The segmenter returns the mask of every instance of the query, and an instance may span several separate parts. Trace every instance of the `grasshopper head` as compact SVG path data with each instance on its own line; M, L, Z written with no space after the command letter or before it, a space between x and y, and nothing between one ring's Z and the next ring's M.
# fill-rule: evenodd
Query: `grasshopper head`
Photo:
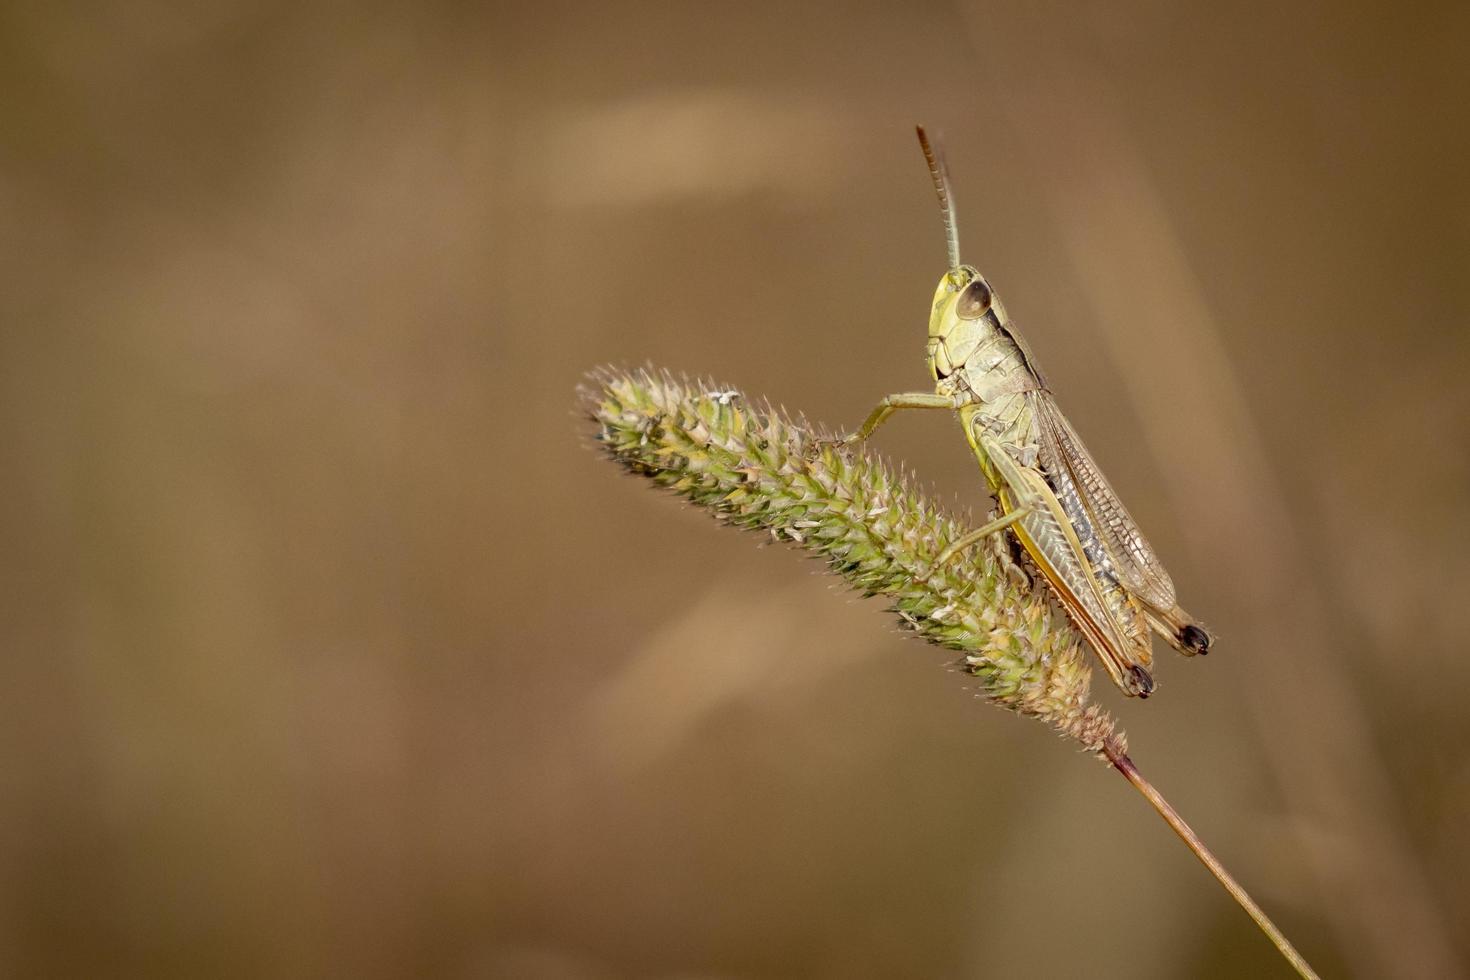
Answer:
M985 278L973 266L959 265L948 272L941 278L935 293L929 326L929 363L934 380L939 381L963 367L971 354L995 331L997 323L1005 323L1004 309ZM993 310L995 317L986 317Z
M985 279L975 268L960 263L958 239L947 169L943 156L932 144L921 125L917 131L939 202L944 225L950 267L937 287L931 312L928 355L931 372L937 383L964 366L971 354L1006 320L1004 310Z

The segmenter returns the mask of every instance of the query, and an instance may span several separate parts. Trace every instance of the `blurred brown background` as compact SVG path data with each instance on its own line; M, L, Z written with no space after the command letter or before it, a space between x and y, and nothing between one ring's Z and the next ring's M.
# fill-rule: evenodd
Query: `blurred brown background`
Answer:
M1268 944L1122 781L1041 728L976 703L939 652L899 637L879 604L854 602L801 557L733 533L624 477L586 448L573 393L583 371L608 360L707 373L836 425L852 425L883 393L922 387L926 305L944 264L940 225L911 124L944 130L955 178L964 257L984 269L1033 343L1065 407L1172 568L1187 606L1219 631L1218 655L1186 663L1160 648L1159 696L1127 705L1098 684L1132 736L1134 756L1325 974L1360 977L1461 976L1470 957L1465 608L1470 597L1469 182L1470 7L1314 4L728 5L205 3L8 4L0 18L0 341L3 345L4 710L0 712L0 973L7 976L621 978L970 977L1223 977L1287 972ZM978 475L952 421L901 418L876 440L945 494L983 510Z

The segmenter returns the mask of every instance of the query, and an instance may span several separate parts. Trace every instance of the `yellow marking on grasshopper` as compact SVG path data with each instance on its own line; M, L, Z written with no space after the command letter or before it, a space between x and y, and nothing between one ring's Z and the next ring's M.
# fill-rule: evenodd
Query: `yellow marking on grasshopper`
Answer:
M920 126L918 132L944 217L949 267L936 288L929 325L928 362L935 390L886 396L847 442L865 441L897 409L955 410L1002 514L998 519L950 544L938 558L942 562L984 537L1010 529L1079 630L1086 637L1116 685L1128 696L1147 697L1153 690L1150 626L1184 655L1209 653L1211 635L1177 605L1172 580L1058 407L1031 353L988 283L973 266L961 265L952 199L945 163Z

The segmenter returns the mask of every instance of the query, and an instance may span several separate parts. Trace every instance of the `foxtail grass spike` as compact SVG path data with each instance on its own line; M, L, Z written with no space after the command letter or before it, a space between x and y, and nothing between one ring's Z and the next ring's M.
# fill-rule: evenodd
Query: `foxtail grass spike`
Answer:
M973 546L941 564L936 558L969 528L916 494L907 473L896 475L861 448L839 448L827 435L764 404L751 405L737 392L706 382L692 382L648 369L631 372L605 368L590 375L583 402L604 452L631 472L679 494L731 525L769 534L811 552L865 596L884 596L906 630L960 655L960 665L978 679L982 698L1043 722L1107 762L1139 792L1256 923L1303 979L1316 980L1311 967L1155 788L1137 770L1111 717L1089 701L1090 673L1077 632L1049 604L994 536L990 547Z
M977 678L984 699L1046 723L1094 753L1126 752L1126 742L1108 715L1089 701L1090 675L1080 637L1000 548L973 547L941 565L935 558L969 528L916 495L908 480L860 449L839 449L812 429L765 405L752 405L730 390L702 381L694 383L647 370L628 373L606 369L594 374L584 402L605 452L629 470L674 491L736 527L766 532L813 553L863 595L887 597L903 628L958 654L960 666Z

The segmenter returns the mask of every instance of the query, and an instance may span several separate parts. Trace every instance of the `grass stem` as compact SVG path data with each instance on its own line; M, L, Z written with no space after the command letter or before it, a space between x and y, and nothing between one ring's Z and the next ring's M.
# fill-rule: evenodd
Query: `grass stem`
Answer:
M1188 824L1153 785L1141 774L1128 755L1109 742L1102 748L1110 764L1140 793L1225 889L1246 912L1302 978L1318 980L1318 975L1268 916L1226 869Z

